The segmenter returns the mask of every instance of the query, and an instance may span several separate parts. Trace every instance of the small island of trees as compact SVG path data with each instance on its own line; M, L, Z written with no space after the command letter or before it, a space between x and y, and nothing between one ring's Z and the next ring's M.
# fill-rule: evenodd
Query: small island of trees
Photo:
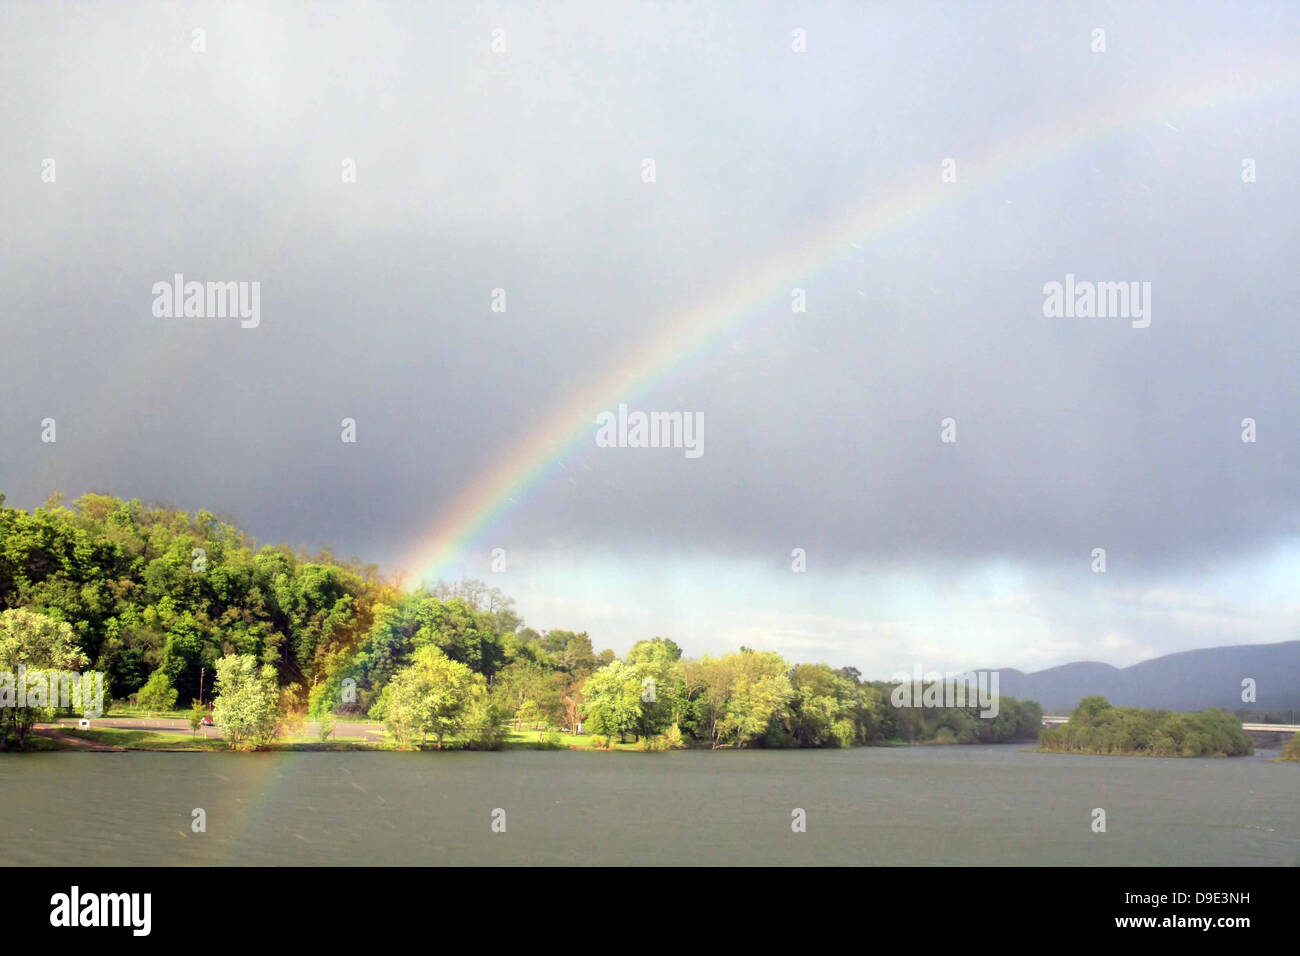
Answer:
M1104 697L1095 696L1082 699L1066 724L1042 729L1039 738L1040 749L1048 752L1167 757L1250 756L1254 751L1253 740L1242 730L1241 721L1229 712L1214 708L1194 713L1112 706Z

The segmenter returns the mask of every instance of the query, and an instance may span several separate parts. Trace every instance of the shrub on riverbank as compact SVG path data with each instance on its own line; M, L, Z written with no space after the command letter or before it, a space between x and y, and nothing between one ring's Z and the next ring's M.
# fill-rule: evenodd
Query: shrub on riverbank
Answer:
M1300 762L1300 734L1293 734L1282 749L1278 759L1284 761L1291 761Z

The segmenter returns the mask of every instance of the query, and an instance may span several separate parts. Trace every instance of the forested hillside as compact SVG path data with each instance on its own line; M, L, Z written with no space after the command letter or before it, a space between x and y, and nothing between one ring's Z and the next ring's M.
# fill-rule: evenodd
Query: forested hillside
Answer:
M242 530L204 510L194 514L91 493L65 507L55 498L30 513L6 507L0 493L0 608L27 607L67 622L95 668L107 673L113 698L124 697L140 688L155 670L163 670L183 703L197 696L202 669L210 692L215 660L229 653L250 654L277 667L282 683L305 698L306 689L337 676L345 664L354 666L365 687L385 681L417 636L433 635L449 654L490 676L504 661L503 636L513 633L518 621L500 592L470 582L455 594L405 593L379 578L376 568L339 560L327 552L310 557L279 546L258 547Z

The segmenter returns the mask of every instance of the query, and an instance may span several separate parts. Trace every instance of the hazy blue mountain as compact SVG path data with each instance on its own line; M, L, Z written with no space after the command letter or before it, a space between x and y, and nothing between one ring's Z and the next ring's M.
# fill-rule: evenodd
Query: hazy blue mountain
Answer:
M1300 640L1272 644L1225 646L1174 653L1124 668L1093 662L1078 662L1030 673L1009 669L1000 670L1000 694L1039 701L1047 713L1068 714L1083 696L1102 695L1114 704L1191 711L1213 706L1232 711L1244 707L1260 710L1300 709ZM1242 703L1242 679L1249 677L1256 681L1256 703Z

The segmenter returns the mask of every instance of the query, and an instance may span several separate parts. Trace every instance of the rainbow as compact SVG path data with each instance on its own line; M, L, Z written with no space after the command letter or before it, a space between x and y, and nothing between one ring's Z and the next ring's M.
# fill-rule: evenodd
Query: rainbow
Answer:
M660 333L549 412L526 437L482 473L442 511L403 566L420 582L444 577L504 516L519 506L583 441L594 442L596 414L646 393L758 319L769 305L850 256L865 242L876 241L895 228L1107 136L1157 120L1170 121L1186 113L1260 95L1297 83L1296 59L1277 58L1210 79L1161 87L1150 94L1083 114L1073 113L1012 136L979 154L957 156L957 182L946 183L940 180L940 156L932 166L887 190L874 192L792 250L785 248L747 270L715 296L671 320Z

